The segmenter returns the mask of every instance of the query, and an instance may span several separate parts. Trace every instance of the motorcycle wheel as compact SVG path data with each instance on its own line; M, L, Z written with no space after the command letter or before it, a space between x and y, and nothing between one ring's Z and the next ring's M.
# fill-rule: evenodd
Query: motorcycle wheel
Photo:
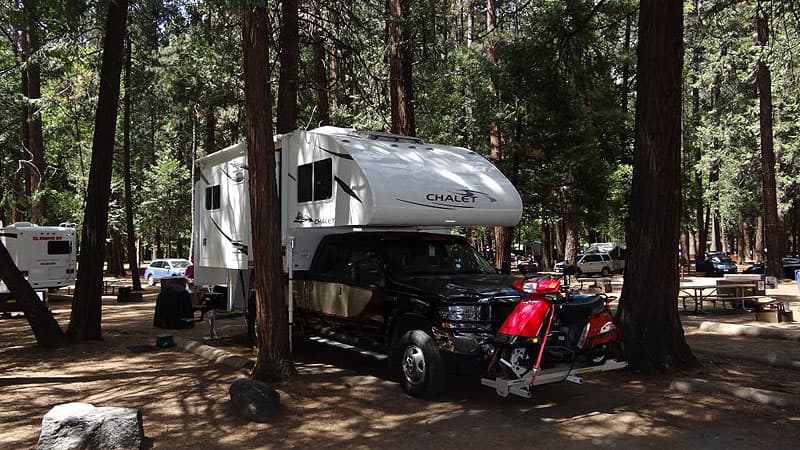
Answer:
M432 398L441 392L444 386L446 373L443 359L432 337L420 330L412 330L404 334L399 341L398 354L399 358L398 365L401 385L406 393L414 397L423 398Z
M609 359L614 359L618 358L623 354L619 342L610 342L610 343L601 345L591 350L587 355L587 360L590 365L602 365Z

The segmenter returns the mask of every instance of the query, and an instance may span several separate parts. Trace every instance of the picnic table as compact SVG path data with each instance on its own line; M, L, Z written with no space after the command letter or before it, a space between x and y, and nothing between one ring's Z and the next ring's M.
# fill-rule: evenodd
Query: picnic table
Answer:
M703 304L706 301L710 301L714 310L716 309L716 302L720 301L724 310L726 302L730 303L732 309L745 311L745 301L757 301L766 296L752 295L746 295L745 290L755 290L757 287L757 282L753 281L749 282L740 282L736 283L724 282L720 283L719 280L688 280L680 282L680 293L679 297L682 301L684 310L688 310L687 301L688 300L695 304L692 313L704 313ZM720 288L727 290L734 289L734 293L720 292Z
M118 283L123 280L116 278L103 278L103 289L104 295L108 295L109 288L111 291L111 295L113 295L115 290L118 286Z

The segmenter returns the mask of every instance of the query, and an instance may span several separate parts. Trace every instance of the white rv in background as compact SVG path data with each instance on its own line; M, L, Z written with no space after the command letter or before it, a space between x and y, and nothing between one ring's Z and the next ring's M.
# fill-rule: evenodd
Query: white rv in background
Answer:
M7 249L18 268L26 278L35 291L66 286L75 282L76 272L76 231L74 227L63 224L59 226L40 226L27 222L18 222L5 227L0 224L0 240ZM0 280L0 293L9 293L6 285Z
M319 241L328 234L372 230L422 230L448 233L455 226L517 225L522 213L521 198L509 180L492 164L480 155L466 148L426 143L416 138L328 126L308 131L299 130L275 138L276 174L280 196L281 235L285 258L284 268L291 282L293 272L308 270ZM195 285L224 285L228 287L228 305L231 309L245 305L249 275L246 271L252 268L252 242L249 205L247 150L245 143L240 143L196 160L195 172L195 211L193 221Z

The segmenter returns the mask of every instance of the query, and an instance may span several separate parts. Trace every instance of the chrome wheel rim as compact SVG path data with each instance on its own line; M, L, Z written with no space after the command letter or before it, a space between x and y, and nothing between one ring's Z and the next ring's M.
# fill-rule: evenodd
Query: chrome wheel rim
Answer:
M417 385L423 382L425 374L426 366L425 358L421 348L415 345L410 345L405 348L402 363L402 368L405 379L411 384Z

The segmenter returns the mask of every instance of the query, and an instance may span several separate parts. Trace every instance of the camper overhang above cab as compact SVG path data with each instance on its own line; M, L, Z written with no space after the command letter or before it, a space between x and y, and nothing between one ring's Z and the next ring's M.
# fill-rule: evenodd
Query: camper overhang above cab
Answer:
M512 226L518 224L522 211L521 198L512 184L495 166L478 154L465 148L425 143L417 138L331 127L323 127L310 131L298 131L282 136L283 156L288 174L287 204L291 227L358 226L465 226L495 225Z

